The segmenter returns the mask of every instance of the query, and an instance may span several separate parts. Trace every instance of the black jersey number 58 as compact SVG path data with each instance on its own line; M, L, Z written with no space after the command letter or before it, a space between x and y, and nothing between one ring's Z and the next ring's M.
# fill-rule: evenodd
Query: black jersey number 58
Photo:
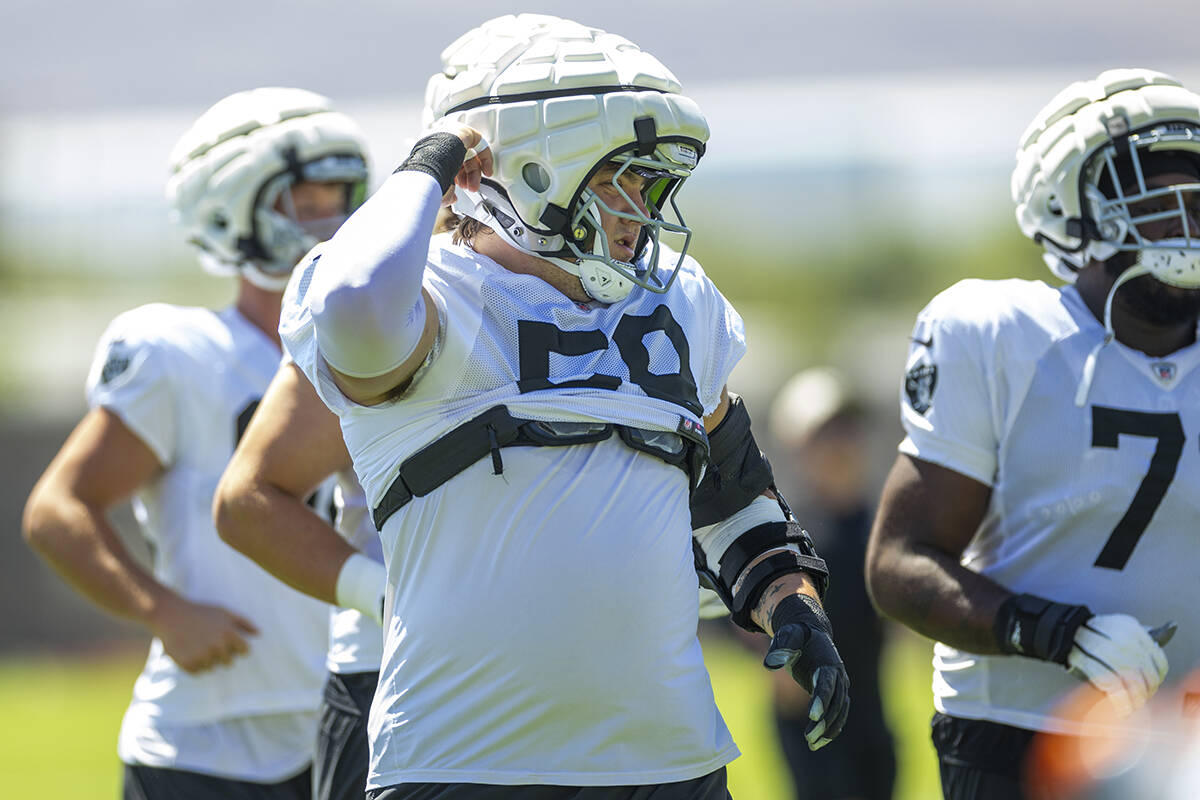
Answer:
M1186 439L1178 413L1153 413L1099 406L1092 406L1092 446L1117 449L1120 434L1156 439L1157 443L1148 470L1124 515L1118 522L1094 563L1098 567L1119 570L1124 568L1137 544L1158 508L1174 478Z
M676 404L699 416L702 412L695 381L690 368L689 345L683 330L666 305L660 305L647 315L627 315L622 317L613 333L613 340L629 373L629 380L638 386L649 396ZM518 324L519 390L523 393L550 388L588 387L614 390L623 382L619 376L596 373L581 379L554 382L550 380L550 352L568 356L577 356L609 349L610 343L607 336L599 329L587 331L563 331L552 323L520 320ZM644 341L645 335L660 330L675 349L679 363L679 373L653 374L649 369L650 355Z

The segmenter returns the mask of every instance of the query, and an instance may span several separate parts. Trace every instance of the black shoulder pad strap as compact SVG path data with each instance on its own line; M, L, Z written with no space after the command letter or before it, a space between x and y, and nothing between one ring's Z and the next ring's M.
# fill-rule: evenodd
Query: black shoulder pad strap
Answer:
M741 398L730 393L731 404L720 424L709 435L709 462L704 476L691 495L690 504L693 530L717 523L743 509L775 482L769 462L758 448L751 431L750 417Z

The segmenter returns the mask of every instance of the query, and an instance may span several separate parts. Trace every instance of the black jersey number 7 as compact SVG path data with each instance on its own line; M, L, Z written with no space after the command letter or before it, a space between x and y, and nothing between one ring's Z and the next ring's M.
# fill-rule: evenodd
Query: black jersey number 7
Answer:
M1155 439L1157 443L1149 467L1130 505L1115 527L1094 563L1098 567L1119 570L1123 569L1162 501L1174 478L1186 439L1178 413L1152 413L1098 406L1092 406L1092 446L1117 449L1121 434Z

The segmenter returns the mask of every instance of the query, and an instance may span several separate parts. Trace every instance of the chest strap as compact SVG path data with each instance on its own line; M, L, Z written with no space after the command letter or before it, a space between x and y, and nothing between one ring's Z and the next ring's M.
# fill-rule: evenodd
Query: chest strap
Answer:
M561 446L597 442L607 439L615 432L631 448L657 457L683 470L689 476L689 491L695 487L701 476L708 456L708 439L702 426L683 416L675 432L637 428L623 425L597 422L552 422L528 420L512 416L506 406L498 405L463 423L407 458L400 465L397 476L371 514L378 531L389 517L415 497L425 496L490 453L494 474L502 474L501 448L515 446Z

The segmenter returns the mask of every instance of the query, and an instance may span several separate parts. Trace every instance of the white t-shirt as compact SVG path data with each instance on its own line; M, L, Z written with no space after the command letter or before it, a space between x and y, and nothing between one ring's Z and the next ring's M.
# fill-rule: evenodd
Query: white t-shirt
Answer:
M165 471L134 494L133 509L140 528L154 551L154 576L190 600L226 607L248 618L261 633L250 638L250 652L231 663L194 676L186 673L164 652L160 639L153 639L145 668L135 683L132 702L122 727L119 752L125 762L176 767L247 780L277 780L293 774L311 759L316 710L320 702L328 611L325 605L289 588L220 540L210 515L212 496L237 440L278 365L279 353L270 339L232 308L220 312L152 303L117 316L102 337L88 381L88 403L110 410L154 452ZM289 715L309 745L298 748L302 736L279 735L281 715ZM181 745L199 735L219 743L197 751ZM227 722L236 722L234 739L216 729ZM263 719L261 737L254 733L254 717Z
M407 782L596 785L667 783L701 777L735 758L738 753L716 707L696 636L697 582L693 564L687 480L682 470L629 448L615 436L603 442L563 447L512 447L501 450L502 474L486 457L425 496L414 499L388 519L381 534L395 613L387 620L383 667L370 721L371 788ZM370 501L378 503L403 459L484 410L504 403L515 416L543 420L612 422L670 431L715 409L730 371L745 349L741 319L691 259L667 295L638 290L614 306L574 303L538 278L513 273L441 236L432 241L423 284L434 298L443 327L433 356L401 399L370 408L352 403L339 393L317 351L306 296L313 267L299 269L285 297L281 332L288 350L341 420L345 440Z
M1101 350L1085 408L1073 404L1085 360L1105 332L1072 286L1057 290L1040 282L966 280L937 296L917 318L901 402L906 436L900 451L954 470L992 487L985 519L964 553L962 564L1015 592L1035 594L1062 603L1085 604L1095 613L1129 613L1149 627L1174 619L1180 628L1165 650L1170 663L1169 683L1200 665L1200 625L1194 624L1200 589L1192 563L1200 501L1200 347L1194 344L1165 358L1150 357L1114 341ZM1055 704L1080 683L1060 666L1017 656L981 656L937 644L935 651L935 707L948 714L1061 733L1080 733L1080 726L1055 714Z

